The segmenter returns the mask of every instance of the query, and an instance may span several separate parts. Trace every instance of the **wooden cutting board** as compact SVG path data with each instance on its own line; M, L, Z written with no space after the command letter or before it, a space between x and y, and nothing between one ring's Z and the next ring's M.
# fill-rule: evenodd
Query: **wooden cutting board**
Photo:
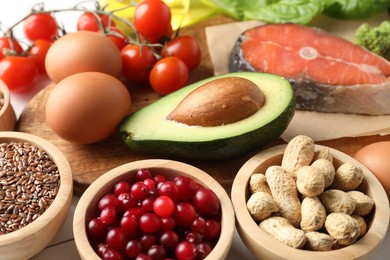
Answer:
M74 183L76 194L80 194L97 178L109 170L120 165L133 161L145 159L152 159L156 158L177 160L191 164L207 172L215 178L227 191L230 195L230 189L235 176L242 165L252 156L262 149L232 160L220 161L203 161L185 160L178 158L171 158L156 154L145 154L129 150L121 140L118 133L101 142L89 145L75 145L61 139L54 134L46 123L45 114L45 106L47 98L54 86L50 85L38 93L27 105L22 113L17 125L17 130L23 132L30 133L44 138L55 144L66 156L72 168ZM182 35L191 35L199 40L203 52L201 65L191 73L190 82L195 82L201 79L209 77L213 75L213 68L208 51L204 28L208 26L225 23L234 21L232 19L222 16L218 16L192 26L183 28L180 33ZM370 136L355 138L345 138L320 142L318 144L326 145L346 153L352 155L360 148L370 143L382 140L390 140L390 135L385 136ZM143 86L128 86L132 97L133 106L131 110L135 111L158 99L160 97L148 87ZM283 143L283 140L278 139L271 143L270 146Z

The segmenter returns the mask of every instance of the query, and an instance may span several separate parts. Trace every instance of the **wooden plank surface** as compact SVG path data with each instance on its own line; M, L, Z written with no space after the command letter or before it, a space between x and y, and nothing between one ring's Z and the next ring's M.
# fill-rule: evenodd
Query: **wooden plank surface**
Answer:
M213 162L203 161L185 160L178 158L172 158L156 154L145 154L129 150L120 139L120 135L116 134L101 142L95 144L79 146L70 143L61 139L54 134L46 123L45 116L45 106L46 100L54 85L49 85L37 94L27 105L21 115L16 130L37 135L42 137L50 141L59 147L67 157L71 165L75 186L75 190L77 194L81 194L86 187L97 178L109 170L122 164L136 160L157 158L172 159L182 161L193 165L202 169L211 175L224 186L226 190L230 193L230 188L235 175L244 162L262 149L235 159L224 161ZM197 39L200 43L202 51L202 61L199 67L192 72L190 78L190 83L213 75L213 68L208 51L204 28L208 26L225 23L234 21L232 19L222 16L217 16L189 27L183 28L180 33L183 35L191 35ZM344 138L333 140L318 142L318 144L326 145L346 153L352 155L359 149L367 144L383 140L390 140L390 135L382 136L377 135L355 138ZM135 111L159 98L158 94L154 92L147 86L134 86L128 85L132 98L133 105L132 110ZM274 145L283 143L282 139L277 139L269 145Z

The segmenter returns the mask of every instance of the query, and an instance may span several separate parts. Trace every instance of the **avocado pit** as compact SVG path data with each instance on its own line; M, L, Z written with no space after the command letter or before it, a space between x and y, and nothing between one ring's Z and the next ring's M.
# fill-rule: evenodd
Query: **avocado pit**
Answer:
M224 77L206 83L188 94L167 117L167 119L173 121L185 124L191 126L201 126L206 127L230 124L244 119L254 114L264 105L265 101L264 95L258 86L250 80L240 77Z

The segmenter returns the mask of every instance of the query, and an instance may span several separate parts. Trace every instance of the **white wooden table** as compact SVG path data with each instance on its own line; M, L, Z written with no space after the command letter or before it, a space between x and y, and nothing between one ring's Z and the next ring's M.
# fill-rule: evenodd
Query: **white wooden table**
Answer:
M49 244L47 248L31 259L34 260L50 260L54 259L61 260L75 260L80 259L74 241L72 228L73 214L79 198L75 196L73 199L70 211L63 227L53 241ZM2 5L0 9L0 21L4 24L9 26L28 13L32 5L41 2L43 2L48 9L55 9L69 7L76 3L80 3L80 0L13 0L11 1L2 1ZM247 250L236 232L234 235L234 240L231 249L227 258L229 260L243 259L248 260L256 258ZM371 259L376 260L381 260L390 259L390 231L388 231L382 244L374 254ZM35 93L31 93L26 95L11 95L12 104L17 114L20 115L25 105ZM61 19L68 19L70 23L64 23L70 30L74 29L76 18L79 14L70 12L61 17ZM0 260L1 258L1 251L0 253ZM38 88L36 92L40 89Z

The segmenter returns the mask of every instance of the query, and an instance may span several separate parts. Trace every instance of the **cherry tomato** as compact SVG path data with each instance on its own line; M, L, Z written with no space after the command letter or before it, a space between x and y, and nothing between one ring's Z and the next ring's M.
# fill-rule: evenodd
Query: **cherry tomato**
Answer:
M120 51L127 43L127 39L125 34L119 29L117 27L111 26L110 28L106 28L104 33L118 48ZM100 29L99 32L101 32Z
M152 49L147 46L141 46L134 44L128 44L121 50L122 64L122 71L125 77L129 80L136 83L144 83L148 81L150 72L154 65L157 61L157 59L154 55Z
M9 56L0 61L0 79L3 80L11 92L15 92L22 93L27 92L33 89L38 74L38 70L33 60L28 57L24 56Z
M185 86L188 82L189 74L188 69L184 62L179 59L175 57L166 57L158 61L153 68L149 76L149 81L151 86L155 91L161 95L166 95L171 93Z
M47 13L39 13L30 16L24 20L24 24L23 27L24 33L28 39L32 41L40 39L45 39L50 41L54 41L57 35L58 29L57 24L53 16Z
M28 54L31 59L35 62L40 73L46 73L45 65L45 61L46 55L49 49L52 44L52 42L44 39L39 39L35 41L34 42L33 46L29 49Z
M15 54L19 54L23 52L23 49L19 43L15 38L11 38L3 36L4 37L0 37L0 60L4 58L4 52L6 49L11 51L11 53L13 49L14 53Z
M138 3L134 11L134 25L138 32L150 42L155 43L159 41L165 34L169 30L171 21L171 13L170 9L163 1L157 0L144 0Z
M100 29L99 25L99 20L104 28L111 26L115 26L115 24L114 20L110 19L110 16L105 14L95 14L91 12L84 12L84 13L80 15L77 21L77 30L82 30L97 31Z
M187 66L189 71L191 71L197 67L200 63L202 55L200 46L198 42L194 38L190 36L178 36L165 44L161 52L162 57L171 56L177 57L183 61Z

